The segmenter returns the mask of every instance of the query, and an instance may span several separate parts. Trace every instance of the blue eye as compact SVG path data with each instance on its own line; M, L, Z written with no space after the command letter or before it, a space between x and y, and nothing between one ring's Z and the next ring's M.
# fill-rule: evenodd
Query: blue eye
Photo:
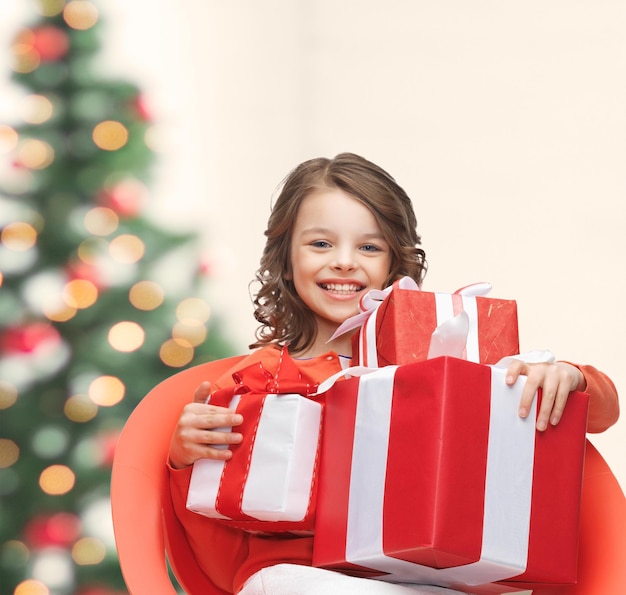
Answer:
M376 252L381 250L381 248L373 244L366 244L361 247L362 250L368 252Z
M326 248L330 247L330 243L326 241L322 240L318 240L318 241L311 242L311 246L318 248Z

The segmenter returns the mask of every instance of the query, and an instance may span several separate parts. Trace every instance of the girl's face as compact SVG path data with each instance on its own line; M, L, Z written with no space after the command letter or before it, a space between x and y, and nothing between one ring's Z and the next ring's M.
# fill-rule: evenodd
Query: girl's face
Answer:
M295 288L299 296L315 315L318 328L318 337L325 341L344 320L358 312L358 304L362 295L371 289L381 289L389 274L391 263L391 252L374 215L367 207L350 195L339 189L320 189L303 198L296 217L291 240L291 273Z

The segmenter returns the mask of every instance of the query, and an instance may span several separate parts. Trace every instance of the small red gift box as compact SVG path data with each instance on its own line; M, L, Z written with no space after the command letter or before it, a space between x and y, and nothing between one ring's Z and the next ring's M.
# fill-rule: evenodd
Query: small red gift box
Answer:
M517 306L515 301L490 298L483 295L491 289L490 284L482 283L463 288L454 293L422 292L411 278L405 277L383 292L375 292L362 300L361 307L364 311L341 326L337 333L362 325L353 342L353 357L363 365L371 367L381 367L387 365L403 365L425 360L440 355L448 355L483 364L495 364L504 357L519 353Z
M509 388L504 381L505 370L448 357L441 357L405 366L389 366L357 378L341 379L327 393L317 505L313 565L394 581L440 585L473 592L499 592L532 588L538 584L561 585L575 583L581 487L587 412L587 394L571 392L561 423L541 433L535 430L536 408L525 421L516 414L525 377Z
M312 531L314 524L315 499L321 430L322 403L311 398L318 386L303 375L284 350L276 378L258 363L235 373L236 386L217 391L210 398L210 404L232 408L243 415L244 422L236 429L243 434L243 442L229 447L233 454L228 462L211 459L200 459L194 463L187 500L188 509L245 530L270 532L287 531Z

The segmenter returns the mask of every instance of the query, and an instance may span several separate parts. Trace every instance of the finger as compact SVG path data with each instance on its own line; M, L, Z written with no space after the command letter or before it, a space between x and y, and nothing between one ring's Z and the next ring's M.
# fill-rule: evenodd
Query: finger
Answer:
M243 423L243 416L231 410L223 408L215 408L205 415L201 416L198 421L201 428L211 430L218 428L237 426Z
M211 383L207 381L203 381L197 388L194 394L193 402L198 403L206 403L208 398L211 393Z
M232 456L232 452L227 446L239 444L243 438L241 434L216 430L218 431L207 431L203 432L202 443L198 444L199 456L202 458L208 458L218 460L229 460Z
M231 459L233 454L231 450L227 448L218 448L214 446L208 445L200 445L198 448L198 454L197 458L202 458L227 461Z
M541 404L537 418L537 429L542 432L547 428L549 424L556 425L560 420L569 394L567 380L567 376L562 374L558 367L550 364L544 371L542 383L542 397Z
M523 371L526 367L526 364L520 360L514 360L507 368L505 380L507 385L513 385L517 380L520 375L524 373Z
M536 426L537 430L543 431L547 428L552 412L554 405L556 394L554 389L546 384L542 389L542 396L541 403L537 417Z
M530 413L537 391L537 385L529 379L527 379L521 394L520 401L518 411L519 416L523 418L527 418Z
M204 456L204 458L210 458L216 460L222 460L227 461L232 458L232 451L229 449L219 449L212 447L207 447L207 451Z
M242 440L242 434L235 432L230 432L219 430L204 430L198 442L209 446L224 445L230 445L239 444Z
M184 408L178 423L179 428L192 428L204 430L211 430L217 428L223 428L237 426L243 423L243 416L233 409L193 402L188 404Z
M554 426L558 424L561 419L566 406L569 395L569 390L563 386L559 386L554 403L554 405L550 417L550 424Z
M191 464L200 459L229 460L232 456L232 451L226 446L203 444L194 444L185 449L185 461L187 465Z
M518 410L519 417L527 418L530 412L539 385L535 378L531 374L533 368L524 362L518 361L511 365L507 371L507 384L513 384L518 380L519 376L526 376L520 399Z

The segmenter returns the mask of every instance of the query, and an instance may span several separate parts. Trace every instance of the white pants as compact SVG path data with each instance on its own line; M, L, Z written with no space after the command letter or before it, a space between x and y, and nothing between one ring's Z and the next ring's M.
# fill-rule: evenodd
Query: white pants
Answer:
M289 564L280 564L260 570L250 577L238 595L423 595L435 593L445 595L461 594L459 591L433 586L410 585L389 583L377 580L352 577L336 572L319 568Z

